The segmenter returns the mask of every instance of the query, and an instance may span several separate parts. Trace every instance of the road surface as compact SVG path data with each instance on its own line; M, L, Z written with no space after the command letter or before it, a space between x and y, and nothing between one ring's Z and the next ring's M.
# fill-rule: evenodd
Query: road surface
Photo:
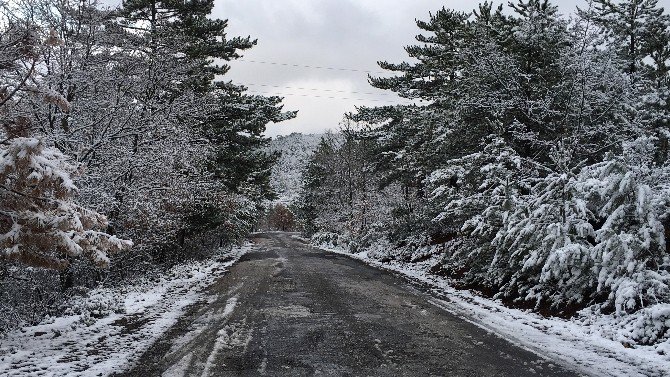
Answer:
M514 345L432 304L430 294L402 278L346 257L311 248L286 233L269 233L256 236L258 250L246 255L221 279L208 289L208 301L193 306L178 322L141 357L135 368L119 376L446 376L573 376L577 374Z

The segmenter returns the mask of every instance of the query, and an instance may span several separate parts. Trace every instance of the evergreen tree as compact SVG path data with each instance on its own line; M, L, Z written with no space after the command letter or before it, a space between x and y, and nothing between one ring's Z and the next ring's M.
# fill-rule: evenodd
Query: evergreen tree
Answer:
M644 131L651 132L658 141L660 147L656 149L656 163L663 164L668 157L670 133L666 125L670 117L670 90L668 78L668 60L670 56L670 17L658 4L658 0L595 0L591 8L579 11L584 18L600 27L607 35L606 41L617 54L625 66L625 70L632 78L643 94L634 109L640 113L640 126Z
M198 92L210 91L216 75L223 75L230 69L227 65L218 63L218 60L229 61L240 57L238 51L250 48L257 43L248 37L227 38L225 31L228 21L210 18L215 0L190 0L186 1L166 0L125 0L119 14L123 26L149 39L148 53L152 61L170 57L176 59L177 66L183 71L184 81L176 81L177 86L172 90L193 89Z
M664 9L658 6L658 0L593 0L591 9L580 9L581 16L592 21L606 32L613 46L627 65L626 71L633 75L649 68L644 60L648 57L652 58L654 65L652 69L657 78L667 74L667 65L670 31L670 15L664 13Z
M232 192L244 194L255 200L272 199L273 193L268 181L272 166L277 156L264 150L270 140L263 135L267 125L271 122L277 123L295 117L296 112L282 112L281 98L250 95L244 93L245 88L228 84L220 84L214 95L216 99L215 106L200 119L205 135L215 149L213 158L209 161L209 169L217 180Z

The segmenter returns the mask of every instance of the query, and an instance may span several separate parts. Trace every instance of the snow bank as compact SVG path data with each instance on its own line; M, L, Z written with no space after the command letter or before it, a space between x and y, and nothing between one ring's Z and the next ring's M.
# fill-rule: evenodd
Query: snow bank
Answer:
M203 299L203 290L226 272L226 268L230 266L251 249L251 244L231 250L222 250L208 260L192 262L174 267L165 275L157 279L148 278L138 283L113 289L103 288L92 290L87 297L81 298L73 304L68 316L47 319L37 326L26 327L7 334L6 338L0 340L0 376L105 376L128 367L157 339L176 322L189 306Z
M484 298L471 291L454 289L448 279L430 274L428 269L437 262L434 258L418 263L406 263L398 261L381 262L372 258L375 253L363 252L354 255L342 249L326 248L321 249L340 254L362 261L371 266L399 273L412 280L428 285L437 298L433 299L431 303L480 327L495 333L517 345L569 367L591 375L628 377L637 376L670 376L670 346L667 342L651 346L642 346L626 341L627 335L620 322L611 316L583 311L579 317L573 319L547 318L531 311L509 308L503 305L500 301ZM651 310L646 314L640 314L640 318L630 316L629 330L639 328L639 324L634 322L648 320L644 316L660 316L667 319L667 313L664 308L657 311Z

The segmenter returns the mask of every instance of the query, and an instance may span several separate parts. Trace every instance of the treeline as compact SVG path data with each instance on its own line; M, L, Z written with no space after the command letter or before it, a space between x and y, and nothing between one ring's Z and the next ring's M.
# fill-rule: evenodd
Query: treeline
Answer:
M351 123L338 139L322 141L307 167L303 195L297 203L300 221L316 241L337 244L355 251L366 250L380 258L415 261L437 254L441 257L431 271L449 276L460 286L479 289L516 306L526 307L548 314L569 316L584 308L621 319L637 343L650 344L667 339L670 320L670 260L666 240L670 230L670 166L668 162L670 99L670 16L652 0L594 0L583 4L571 18L560 15L556 6L544 0L519 0L505 7L484 3L468 14L443 8L417 24L422 31L417 44L405 48L413 62L379 64L395 76L369 78L372 85L415 101L416 105L363 108L348 116Z
M275 155L264 151L267 143L263 133L268 122L280 122L296 114L281 111L280 98L245 94L245 87L226 81L227 63L255 44L255 39L226 36L227 21L211 18L213 0L126 0L119 9L104 9L94 0L31 0L0 3L0 213L0 330L54 311L69 289L114 281L197 257L242 238L253 226L262 201L273 196L268 179Z

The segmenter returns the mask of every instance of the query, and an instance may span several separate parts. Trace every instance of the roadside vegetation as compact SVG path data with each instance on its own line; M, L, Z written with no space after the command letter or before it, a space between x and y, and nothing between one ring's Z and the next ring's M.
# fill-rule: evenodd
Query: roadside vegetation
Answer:
M323 139L304 170L304 189L295 204L299 222L315 243L363 253L382 261L416 262L432 259L430 273L450 277L456 286L476 289L509 305L562 317L591 315L611 317L612 333L624 334L628 344L655 345L670 340L670 255L666 238L670 231L670 171L669 156L670 82L668 78L670 51L670 16L652 0L595 0L582 4L573 17L562 16L549 0L520 0L497 8L487 1L468 14L443 8L416 22L421 32L415 45L405 47L411 61L398 63L380 62L380 66L396 76L370 77L371 86L394 92L416 104L362 108L348 117L339 136Z
M269 140L262 135L267 124L292 118L295 114L281 111L280 98L245 94L246 88L226 81L227 63L255 44L255 39L226 36L227 21L210 18L214 0L183 1L128 0L119 9L106 9L95 0L73 1L35 0L0 2L0 332L39 322L44 316L62 313L71 295L85 295L89 288L114 285L151 275L159 276L176 264L206 256L243 238L252 229L263 201L274 196L269 185L270 170L277 155L265 151Z

